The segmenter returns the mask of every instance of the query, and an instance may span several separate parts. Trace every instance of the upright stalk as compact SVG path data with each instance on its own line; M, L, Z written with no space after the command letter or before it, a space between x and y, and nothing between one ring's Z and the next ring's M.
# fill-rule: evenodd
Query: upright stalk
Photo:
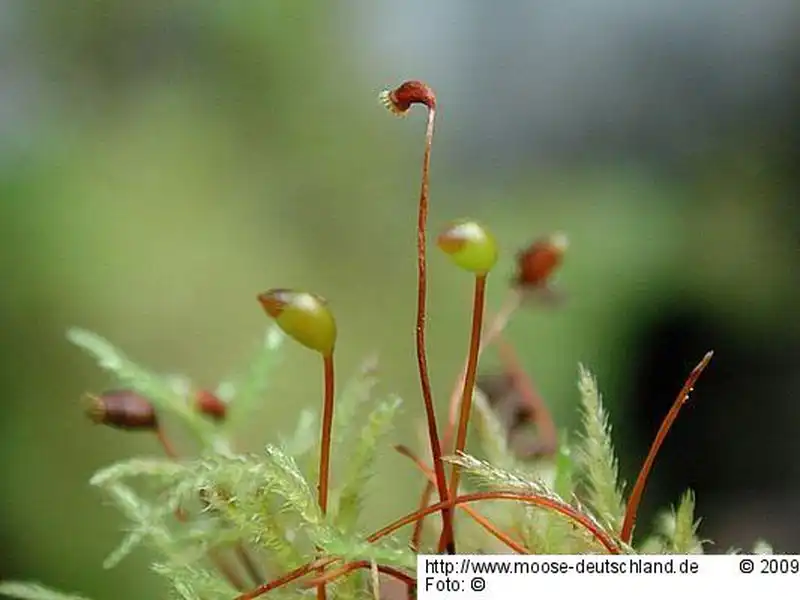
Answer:
M334 407L334 351L337 334L336 322L325 301L322 297L313 294L282 288L275 288L259 295L258 300L265 311L285 333L306 347L319 353L323 357L324 389L322 427L320 446L320 459L318 489L318 500L322 514L326 514L328 501L331 435ZM326 592L324 582L317 587L317 600L325 600Z
M440 443L430 380L427 365L425 328L426 322L427 282L426 268L427 256L426 244L428 203L428 177L435 116L435 108L430 108L428 113L422 181L418 217L418 285L416 339L416 352L421 386L426 413L434 469L440 501L446 503L449 499ZM455 554L452 513L448 507L443 507L441 512L443 523L442 533L447 542L445 549L450 554Z
M459 426L459 440L456 452L463 450L465 443L473 390L475 383L485 301L486 281L487 275L496 264L498 257L497 243L491 233L480 224L471 220L461 220L452 223L437 235L436 244L451 260L455 265L473 274L475 278L475 288L473 301L472 322L466 373L464 383L462 407ZM439 552L455 547L452 527L443 530L439 542ZM457 494L458 484L458 468L454 466L449 496L453 497Z
M478 355L478 361L484 350L492 344L505 328L513 315L521 305L521 294L517 289L512 288L498 312L487 326L485 331L482 335ZM459 402L466 377L469 358L468 356L451 393L449 407L448 420L443 439L443 446L447 448L451 447L458 417ZM415 522L410 542L413 548L418 548L424 523L424 517ZM435 484L429 480L425 485L420 498L420 506L428 506Z
M473 520L491 535L515 552L519 554L529 554L528 550L501 531L486 518L474 510L470 506L466 505L462 508ZM413 461L415 465L425 476L428 481L432 482L435 480L434 475L430 468L417 456L407 447L403 445L396 445L395 448L399 453ZM421 507L426 508L427 504Z
M675 421L682 407L688 399L693 387L713 356L713 352L709 351L692 371L685 382L668 413L662 422L639 473L628 502L620 534L620 538L625 544L630 542L640 502L650 473L656 457L672 425Z
M333 351L327 354L323 354L324 392L319 471L318 490L318 501L323 514L327 513L329 490L330 452L331 447L334 401L335 377ZM326 600L326 588L325 581L321 581L317 586L317 600ZM320 577L325 569L319 569Z
M427 270L427 229L430 161L436 112L436 99L432 89L424 83L417 81L407 81L391 92L386 92L381 95L381 99L390 110L399 115L405 114L414 103L424 104L427 109L427 116L421 182L418 207L417 234L417 280L418 286L416 320L416 353L420 383L426 414L428 434L437 486L440 500L443 504L441 508L443 534L450 542L446 549L449 554L455 553L452 531L452 511L447 505L448 493L446 476L441 458L442 454L427 363L426 340Z
M324 394L319 472L318 493L319 504L323 513L327 511L329 488L330 454L331 445L335 387L333 354L323 356L324 382Z
M475 279L472 316L472 324L466 372L461 398L459 419L456 437L455 454L462 452L465 448L474 390L477 373L477 369L483 319L487 276L483 274L478 274ZM460 470L459 465L453 464L451 473L449 495L453 499L458 495L458 488L460 477ZM440 550L450 540L440 539Z
M480 341L477 358L480 359L484 351L498 339L521 304L522 294L515 288L511 288L501 307L484 329ZM469 359L468 355L458 379L452 390L449 407L449 416L443 439L444 448L448 448L452 445L456 427L459 410L459 403L467 375Z

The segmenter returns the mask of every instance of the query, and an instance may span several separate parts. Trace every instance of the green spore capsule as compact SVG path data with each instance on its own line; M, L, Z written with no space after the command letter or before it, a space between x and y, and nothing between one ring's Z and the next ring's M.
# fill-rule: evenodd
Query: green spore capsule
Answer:
M332 354L336 342L337 332L335 320L327 305L327 301L321 297L314 294L286 289L273 289L259 295L258 299L264 310L287 335L306 347L327 356Z
M498 250L494 237L481 225L474 221L464 220L452 224L439 234L436 242L438 247L449 256L456 265L477 275L486 275L494 266L498 259Z

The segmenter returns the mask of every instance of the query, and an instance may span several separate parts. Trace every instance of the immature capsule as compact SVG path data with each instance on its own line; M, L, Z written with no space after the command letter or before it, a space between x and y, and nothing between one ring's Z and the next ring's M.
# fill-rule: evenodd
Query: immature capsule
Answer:
M149 400L131 390L111 390L103 393L98 396L88 395L88 404L85 412L89 418L96 423L124 430L140 430L153 431L157 429L158 425L155 409Z
M259 295L258 299L264 310L286 334L294 339L299 343L326 356L332 354L336 342L337 332L335 320L327 305L327 301L321 297L314 294L286 289L273 289Z
M477 275L485 275L494 267L498 258L498 250L494 237L482 226L476 222L464 220L452 224L437 236L437 244L440 249L447 254L456 265Z
M563 233L557 233L550 236L536 240L527 248L517 254L517 270L514 281L519 288L538 288L545 285L557 267L561 264L564 254L568 247L568 239Z

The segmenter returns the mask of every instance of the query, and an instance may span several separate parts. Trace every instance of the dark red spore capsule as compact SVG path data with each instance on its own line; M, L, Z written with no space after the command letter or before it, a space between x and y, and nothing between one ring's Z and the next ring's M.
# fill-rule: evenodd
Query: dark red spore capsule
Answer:
M216 395L209 391L205 390L201 390L196 393L195 404L198 411L216 421L220 421L224 420L227 414L227 404Z
M546 286L553 273L560 266L568 244L566 237L561 234L557 234L549 237L536 240L524 250L517 254L517 270L513 281L521 289L541 288Z
M131 390L110 390L98 395L90 395L86 413L89 418L96 423L124 430L153 431L157 429L158 423L155 410L151 402L146 398Z

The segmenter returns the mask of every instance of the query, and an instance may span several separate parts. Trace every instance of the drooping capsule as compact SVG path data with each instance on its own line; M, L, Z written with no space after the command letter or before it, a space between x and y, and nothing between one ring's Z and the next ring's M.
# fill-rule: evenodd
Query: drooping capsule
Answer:
M94 422L119 429L137 431L153 431L157 429L158 423L155 408L148 399L131 390L111 390L98 395L87 395L86 415Z
M402 116L406 115L413 104L422 104L431 110L435 110L436 106L436 97L431 87L421 81L415 80L410 80L404 82L397 87L391 90L385 90L380 93L379 98L382 104L395 115Z
M195 406L198 411L216 421L221 421L225 419L227 414L227 404L215 394L207 390L199 390L195 396Z
M562 262L564 254L568 247L568 238L562 233L558 233L538 239L525 249L517 254L517 269L514 279L515 286L523 289L540 288L545 286L553 273Z
M337 331L335 320L327 305L327 301L320 296L306 292L279 288L270 290L259 295L258 299L264 310L277 324L285 333L307 348L314 350L325 356L332 354L336 343Z
M483 226L474 221L464 220L453 223L439 234L436 241L439 248L448 255L456 265L477 275L485 275L493 268L498 259L498 251L495 239Z

